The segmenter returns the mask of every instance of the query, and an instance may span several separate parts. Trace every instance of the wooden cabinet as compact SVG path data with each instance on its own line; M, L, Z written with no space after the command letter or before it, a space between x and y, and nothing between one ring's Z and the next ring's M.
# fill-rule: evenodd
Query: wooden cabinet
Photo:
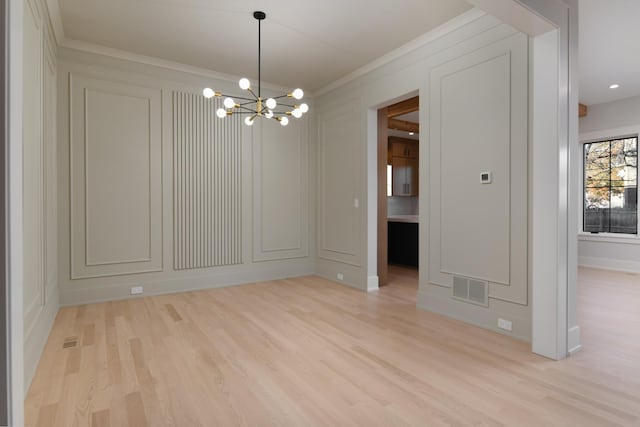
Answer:
M394 157L392 161L392 194L398 196L418 196L418 159L414 158Z
M389 143L391 156L392 174L392 195L397 196L418 196L419 192L418 179L419 174L418 165L418 142L401 138L389 137Z
M419 263L419 225L415 223L396 222L388 221L388 263L409 266L418 267Z
M406 142L398 141L392 141L392 157L418 158L418 146L417 141Z

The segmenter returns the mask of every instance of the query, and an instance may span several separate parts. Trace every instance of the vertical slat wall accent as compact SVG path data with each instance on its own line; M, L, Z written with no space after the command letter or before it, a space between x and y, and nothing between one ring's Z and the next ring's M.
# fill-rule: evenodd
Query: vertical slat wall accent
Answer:
M221 120L216 117L215 110L223 105L220 99L206 99L202 95L179 92L174 92L173 103L174 153L174 266L176 270L203 268L242 263L241 206L242 175L241 152L241 118L238 114Z

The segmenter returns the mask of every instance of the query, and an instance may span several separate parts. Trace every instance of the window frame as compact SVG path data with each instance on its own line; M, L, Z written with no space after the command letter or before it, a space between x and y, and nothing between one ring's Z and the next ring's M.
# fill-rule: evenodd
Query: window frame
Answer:
M584 206L585 188L584 184L585 174L584 144L598 142L603 142L620 139L629 138L638 138L638 147L640 150L640 125L600 130L589 132L581 133L579 137L580 150L579 161L579 187L581 192L580 197L577 197L579 205L578 213L579 217L579 222L578 239L586 241L595 241L615 243L619 243L640 244L640 203L637 204L637 234L611 233L607 232L593 233L584 231ZM637 183L638 187L640 193L640 182ZM640 163L637 168L640 172ZM640 180L640 173L638 177Z

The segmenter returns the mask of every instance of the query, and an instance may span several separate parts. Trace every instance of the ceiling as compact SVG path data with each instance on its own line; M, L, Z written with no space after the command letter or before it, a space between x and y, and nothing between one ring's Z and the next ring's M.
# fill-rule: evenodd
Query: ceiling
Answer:
M254 10L263 10L268 16L262 24L262 77L264 81L286 87L299 87L312 92L350 73L472 8L464 0L400 0L372 3L366 0L284 0L269 2L254 0L59 0L65 38L82 41L235 75L257 79L257 24L252 15Z
M579 90L581 103L589 105L612 101L633 96L640 95L640 26L638 22L640 15L640 0L580 0L579 7L579 45ZM609 84L618 83L620 87L614 90L609 89Z
M392 129L388 129L388 136L393 136L417 140L419 139L419 133L414 133L414 135L410 135L409 132ZM415 111L413 112L402 115L394 117L397 119L407 121L415 123L419 123L419 111Z

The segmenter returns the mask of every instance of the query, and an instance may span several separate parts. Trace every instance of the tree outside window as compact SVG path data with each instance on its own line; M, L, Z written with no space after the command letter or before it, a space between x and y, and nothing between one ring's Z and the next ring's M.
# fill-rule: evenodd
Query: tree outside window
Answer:
M637 153L638 137L630 137L584 144L584 216L583 231L588 232L599 232L637 234Z

